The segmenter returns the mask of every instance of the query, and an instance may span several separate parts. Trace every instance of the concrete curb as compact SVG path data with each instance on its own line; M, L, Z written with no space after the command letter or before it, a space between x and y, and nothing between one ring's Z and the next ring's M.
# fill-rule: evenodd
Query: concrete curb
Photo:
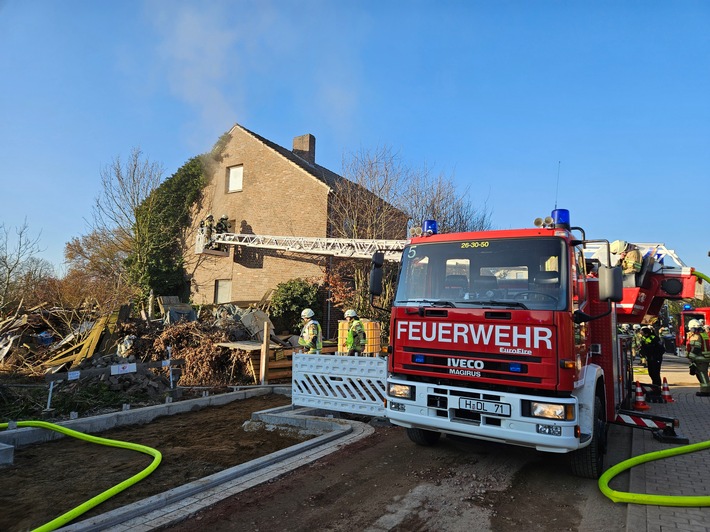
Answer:
M133 409L84 418L56 422L56 424L77 431L90 434L100 432L124 425L147 423L160 416L169 415L199 410L211 406L221 406L236 400L273 393L285 395L290 395L290 386L261 386L200 398ZM65 437L64 435L55 431L38 428L23 428L0 431L0 443L15 446L23 446L36 443L49 441Z
M193 514L226 498L316 460L371 434L375 429L363 423L323 417L324 412L311 409L294 409L291 405L270 410L254 413L251 422L259 422L276 427L290 426L301 431L322 434L315 438L269 455L223 471L112 511L59 529L63 531L96 531L100 530L129 531L147 531L181 521Z

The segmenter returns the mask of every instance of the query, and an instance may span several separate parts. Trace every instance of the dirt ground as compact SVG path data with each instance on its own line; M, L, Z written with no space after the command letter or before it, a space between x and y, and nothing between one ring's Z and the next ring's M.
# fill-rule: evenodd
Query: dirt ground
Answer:
M522 530L623 531L623 510L598 493L595 480L575 478L569 471L563 457L498 444L446 437L433 447L414 446L402 428L374 422L375 433L315 462L229 498L166 530L182 531L203 530L226 531L236 530L343 531L360 530L401 532L434 530L516 532ZM267 395L195 412L160 418L146 425L125 427L108 431L100 436L147 445L162 451L164 460L153 474L76 520L94 516L302 441L269 432L244 432L240 426L255 411L290 403L288 396ZM28 530L43 524L145 468L152 461L149 456L127 450L99 446L70 438L16 450L14 465L0 469L0 531Z
M270 394L188 413L158 418L148 424L122 427L106 431L98 436L154 447L162 453L162 462L152 474L85 514L82 518L100 514L298 443L302 438L265 431L245 432L241 425L255 412L291 403L290 398L282 395ZM68 437L53 441L15 449L14 465L0 467L0 529L7 532L34 529L141 471L151 463L152 457L135 451L99 445Z
M225 531L265 531L269 530L349 532L355 530L374 532L433 532L443 530L450 532L591 531L621 532L625 530L625 507L613 504L599 493L595 480L573 477L563 457L491 443L444 437L435 447L420 447L409 441L404 430L397 427L377 426L374 434L320 460L291 472L275 481L265 483L228 498L176 525L162 529L174 532L190 532L196 530Z

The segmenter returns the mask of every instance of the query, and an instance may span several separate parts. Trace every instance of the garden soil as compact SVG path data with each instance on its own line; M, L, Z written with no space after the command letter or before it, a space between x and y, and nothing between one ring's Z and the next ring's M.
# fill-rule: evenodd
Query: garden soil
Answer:
M120 427L97 435L102 437L144 445L162 452L162 462L152 474L83 515L79 520L123 506L293 445L307 439L294 434L282 434L265 430L245 431L241 426L254 412L289 404L291 398L281 395L269 394L214 407L207 407L195 412L157 418L148 424ZM151 456L135 451L95 444L69 437L16 449L13 465L0 467L0 529L7 532L33 529L46 523L146 468L154 460Z

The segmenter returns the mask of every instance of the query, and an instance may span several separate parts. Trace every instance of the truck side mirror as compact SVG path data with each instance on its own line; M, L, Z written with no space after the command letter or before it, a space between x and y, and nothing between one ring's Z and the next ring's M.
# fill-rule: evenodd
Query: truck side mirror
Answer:
M384 253L378 251L373 254L370 273L369 291L372 296L380 296L382 293L383 268L384 262Z
M609 267L601 264L598 271L599 279L599 298L603 301L620 302L623 298L623 275L620 267Z

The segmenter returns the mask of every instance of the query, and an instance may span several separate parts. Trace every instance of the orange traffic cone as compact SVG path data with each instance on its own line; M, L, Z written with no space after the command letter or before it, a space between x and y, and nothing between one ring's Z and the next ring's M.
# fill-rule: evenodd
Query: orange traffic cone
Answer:
M649 405L645 401L644 393L638 380L636 382L635 402L633 408L636 410L646 410L650 409Z
M663 378L662 391L662 398L665 403L672 403L675 401L674 400L671 395L667 381L666 377Z

